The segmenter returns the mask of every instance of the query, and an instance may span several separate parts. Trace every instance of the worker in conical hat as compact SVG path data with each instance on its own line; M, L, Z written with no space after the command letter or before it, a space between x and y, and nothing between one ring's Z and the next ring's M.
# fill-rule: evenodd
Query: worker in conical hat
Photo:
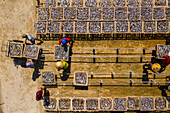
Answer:
M62 70L66 70L68 68L69 64L65 61L57 61L55 65L58 71Z
M157 72L161 70L161 65L157 63L154 63L151 68L153 72Z

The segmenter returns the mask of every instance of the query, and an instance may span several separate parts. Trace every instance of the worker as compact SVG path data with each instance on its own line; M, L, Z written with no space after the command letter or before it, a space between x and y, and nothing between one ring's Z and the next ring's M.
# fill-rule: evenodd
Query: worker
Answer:
M68 45L71 46L73 40L69 38L63 38L59 40L59 45L66 46Z
M170 63L170 51L167 56L162 56L160 52L161 51L158 51L160 58L165 58L161 60L161 63L163 67L165 67L169 65Z
M149 64L144 64L143 67L146 71L147 69L152 70L150 71L157 73L158 71L159 73L161 69L161 65L158 63L156 63L152 64L152 63L148 61ZM147 65L147 68L146 67Z
M46 88L43 86L42 85L41 90L37 91L36 94L36 100L38 101L44 98Z
M28 59L28 57L26 63L21 64L21 67L28 68L33 68L35 64L34 63L32 59Z
M55 65L58 71L63 70L65 71L69 66L69 64L65 61L57 61Z
M25 44L28 39L32 44L35 44L35 40L41 41L42 44L43 40L39 39L38 39L35 37L27 33L25 34L24 35L23 33L22 38L25 38Z

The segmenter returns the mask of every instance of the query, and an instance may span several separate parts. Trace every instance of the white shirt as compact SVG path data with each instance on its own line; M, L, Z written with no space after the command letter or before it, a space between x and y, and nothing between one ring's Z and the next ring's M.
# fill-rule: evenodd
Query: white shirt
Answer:
M27 33L26 32L27 38L29 41L33 41L37 39L36 37L31 35Z

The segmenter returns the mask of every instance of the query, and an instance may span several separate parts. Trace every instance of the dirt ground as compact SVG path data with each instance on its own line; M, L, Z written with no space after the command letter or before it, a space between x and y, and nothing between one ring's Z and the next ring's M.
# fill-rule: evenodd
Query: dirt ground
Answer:
M33 81L32 76L34 69L29 69L21 68L20 66L16 67L14 64L13 59L6 57L4 53L0 52L0 92L0 104L0 113L42 113L42 106L40 106L40 103L35 100L35 94L41 84L39 83L41 80L41 76L35 81ZM0 3L0 44L4 44L8 40L13 40L15 39L22 40L21 37L23 33L29 33L35 36L34 29L34 23L36 20L34 5L34 0L1 0ZM107 96L111 97L120 96L162 96L161 91L155 86L151 87L147 86L134 86L130 87L129 84L103 84L102 88L99 84L89 84L88 90L83 90L75 89L72 84L66 83L68 84L59 84L55 87L48 88L51 96L58 97L96 97ZM72 58L71 69L71 73L74 73L76 71L86 71L89 73L93 72L96 73L109 73L113 72L118 73L126 73L132 71L136 73L142 73L142 65L145 63L125 63L127 62L139 62L139 58L128 59L124 59L120 58L119 61L124 63L115 63L115 58L97 58L95 61L99 63L93 63L93 59L77 58ZM120 40L118 41L105 40L101 41L75 41L73 48L74 47L95 47L102 48L100 47L111 48L119 47L122 48L130 48L155 47L156 44L165 44L165 40L156 40L148 41L150 40L140 41L124 41ZM101 81L99 80L108 81L113 81L110 76L94 76L93 80L89 78L89 81ZM49 46L47 47L52 47L58 44L58 41L48 41L43 44ZM121 49L120 53L135 53L137 52L142 53L138 50L126 51ZM73 53L79 53L85 52L92 53L92 50L81 50L77 51L73 50ZM44 70L52 70L56 71L55 67L49 66L44 66ZM125 81L130 81L125 79L124 79L117 75L114 80ZM116 51L106 50L104 51L95 51L98 53L104 52L107 53L112 53ZM73 81L73 75L70 75L66 81ZM169 73L170 67L169 65L163 73ZM132 79L135 81L141 81L141 76L136 76L140 78L136 78ZM158 78L154 81L165 81L165 78ZM45 62L45 64L54 65L54 62ZM62 81L60 77L57 74L57 81ZM143 60L146 61L150 61L150 57ZM52 57L45 59L48 60L53 60ZM170 96L170 93L167 92L168 96ZM152 80L153 78L151 75L150 77ZM100 63L104 61L106 63ZM147 52L150 53L149 49ZM112 62L113 63L107 63Z

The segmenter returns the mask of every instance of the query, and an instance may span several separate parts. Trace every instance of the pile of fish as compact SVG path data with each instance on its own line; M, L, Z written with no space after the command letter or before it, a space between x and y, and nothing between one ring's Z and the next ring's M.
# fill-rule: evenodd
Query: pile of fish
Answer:
M115 98L114 101L114 109L117 110L122 111L126 110L126 98Z
M115 19L126 19L127 17L127 8L116 8L115 13Z
M90 20L100 20L101 18L101 9L99 8L90 8Z
M51 18L54 19L62 19L63 17L63 8L52 8L51 13Z
M168 54L170 51L170 46L166 45L158 45L158 49L160 52L162 56L164 56L168 55ZM158 55L159 57L159 54Z
M158 109L165 109L166 107L166 100L163 98L158 97L156 98L155 99L155 108Z
M50 32L54 33L59 32L59 27L60 23L56 21L48 21L48 27L47 28L48 32L49 32L52 33Z
M165 6L166 4L166 0L155 0L155 5L158 6Z
M163 19L164 17L164 9L162 8L154 8L153 13L153 18L156 19Z
M125 6L125 0L113 0L114 2L113 1L114 6Z
M143 20L147 20L152 19L152 8L146 8L142 7L141 10L141 19Z
M76 74L75 72L75 82L78 84L86 84L87 82L87 77L88 77L86 73L84 72L85 73L81 72L77 72Z
M166 19L170 20L170 8L166 8L165 12L166 14Z
M151 97L145 97L141 98L141 109L144 110L149 110L153 109L153 98Z
M24 54L26 57L36 58L37 56L38 51L38 47L34 45L26 45L25 49Z
M86 20L89 18L89 14L88 16L89 13L88 8L77 8L77 19Z
M89 32L92 33L97 33L101 32L101 23L99 22L89 22Z
M144 23L144 32L154 32L155 30L155 22L153 21L147 21L145 22Z
M59 102L59 109L64 110L66 110L70 109L71 104L71 100L69 99L60 99Z
M139 5L139 0L127 0L127 6L130 7L138 7Z
M72 6L77 7L82 7L83 5L83 0L73 0L72 2Z
M48 72L46 71L42 73L42 82L45 83L54 83L54 79L55 75L54 77L54 72Z
M87 22L79 21L78 20L75 24L75 32L80 33L86 33L87 31Z
M11 43L10 44L10 55L13 56L20 56L22 51L22 45L21 44Z
M37 24L36 25L37 33L46 33L46 22L44 21L39 21L35 23Z
M38 16L40 20L48 20L49 18L49 8L39 8L38 11Z
M142 32L142 21L131 21L130 24L130 32Z
M110 7L111 5L111 0L101 0L99 4L100 4L100 7Z
M98 110L98 99L87 99L86 102L86 109L89 110Z
M56 0L45 0L45 4L44 2L45 6L46 7L55 7L56 5Z
M95 0L86 0L85 3L86 7L96 7L97 5L97 1Z
M108 110L112 109L112 100L108 98L101 98L100 101L100 109L104 110Z
M128 22L126 21L117 21L116 24L116 28L117 32L127 32L128 30Z
M67 19L75 19L76 13L76 9L74 8L65 8L64 13L64 18Z
M142 6L150 7L154 4L152 4L152 0L142 0L141 5Z
M64 6L65 7L70 5L70 0L59 0L58 5L59 6Z
M157 24L157 32L168 32L169 30L168 24L169 26L168 21L158 21Z
M73 98L72 103L73 110L84 110L84 100L82 99L74 99Z
M127 107L131 109L135 109L139 108L139 99L138 99L134 97L128 97L127 105L128 103Z
M63 22L62 23L62 32L73 32L73 22L67 21Z
M139 19L139 8L128 8L128 19L131 19L129 20L134 19Z
M114 30L114 22L103 22L103 24L102 31L105 32L113 32Z
M114 8L103 8L103 19L113 19L114 17Z
M43 106L47 109L55 109L56 105L56 99L52 98L54 99L50 98L52 99L49 99L49 103L51 103L47 106Z
M56 46L55 49L55 59L61 59L66 60L68 56L67 51L68 51L66 47L58 46Z

